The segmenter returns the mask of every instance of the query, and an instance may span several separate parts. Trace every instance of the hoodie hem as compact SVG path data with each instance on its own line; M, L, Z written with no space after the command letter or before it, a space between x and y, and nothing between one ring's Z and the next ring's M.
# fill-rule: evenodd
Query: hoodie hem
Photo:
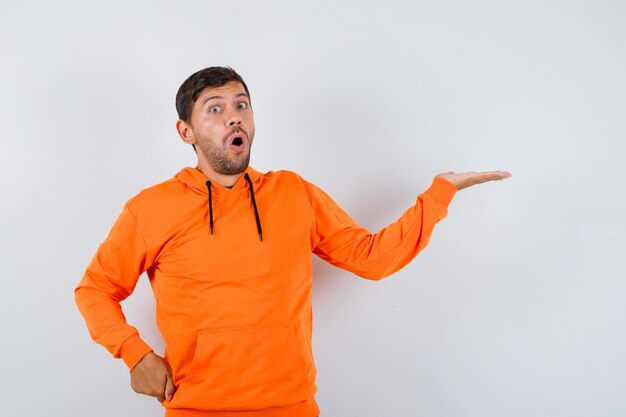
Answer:
M315 397L311 397L306 400L290 406L280 407L274 407L261 410L243 410L239 411L186 409L180 408L166 408L165 417L316 417L320 414L320 410L314 398Z

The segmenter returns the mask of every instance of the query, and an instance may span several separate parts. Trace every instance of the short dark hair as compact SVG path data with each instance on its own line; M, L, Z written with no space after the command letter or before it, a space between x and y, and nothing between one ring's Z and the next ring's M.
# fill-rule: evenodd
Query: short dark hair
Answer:
M220 87L231 81L236 81L242 84L250 101L250 94L247 86L240 75L236 71L229 67L214 66L203 69L193 74L184 81L180 87L176 95L176 107L179 119L186 122L190 122L193 105L204 90L211 87Z
M229 67L213 66L198 71L190 76L181 84L176 95L176 108L180 119L188 123L190 122L193 106L200 95L205 89L212 87L220 87L231 81L236 81L242 84L250 101L250 94L247 86L242 77L236 71ZM194 151L196 151L196 146L192 144Z

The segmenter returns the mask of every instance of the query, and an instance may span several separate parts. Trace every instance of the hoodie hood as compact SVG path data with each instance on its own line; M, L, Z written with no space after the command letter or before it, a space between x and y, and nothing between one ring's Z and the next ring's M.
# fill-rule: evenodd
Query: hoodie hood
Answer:
M208 196L207 205L210 235L214 235L214 221L213 194L218 194L228 192L237 192L247 188L256 223L259 240L263 241L262 225L260 220L259 211L256 203L254 187L259 184L262 178L261 173L248 166L232 187L228 188L212 181L197 167L193 168L187 166L174 177L182 182L190 188L196 193Z
M175 175L175 178L189 187L190 189L199 194L206 195L208 194L208 190L206 182L210 180L198 167L185 167ZM244 175L247 173L255 187L263 180L263 174L249 166L248 166L231 189L223 186L211 180L212 188L212 192L217 194L236 190L247 189L248 185Z

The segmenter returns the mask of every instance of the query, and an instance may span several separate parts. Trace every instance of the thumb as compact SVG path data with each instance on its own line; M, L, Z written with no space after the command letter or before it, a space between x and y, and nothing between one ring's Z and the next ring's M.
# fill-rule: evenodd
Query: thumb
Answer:
M166 376L166 380L165 393L164 391L165 398L169 401L171 401L173 395L176 390L176 388L173 382L171 371L168 366L168 371Z

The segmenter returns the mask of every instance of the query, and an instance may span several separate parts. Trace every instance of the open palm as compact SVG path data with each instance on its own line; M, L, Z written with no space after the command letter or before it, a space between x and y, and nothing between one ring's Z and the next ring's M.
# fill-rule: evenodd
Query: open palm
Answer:
M485 183L485 182L502 180L510 177L512 175L507 171L472 172L457 173L450 171L446 173L441 173L436 176L447 180L450 182L459 190L478 184Z

